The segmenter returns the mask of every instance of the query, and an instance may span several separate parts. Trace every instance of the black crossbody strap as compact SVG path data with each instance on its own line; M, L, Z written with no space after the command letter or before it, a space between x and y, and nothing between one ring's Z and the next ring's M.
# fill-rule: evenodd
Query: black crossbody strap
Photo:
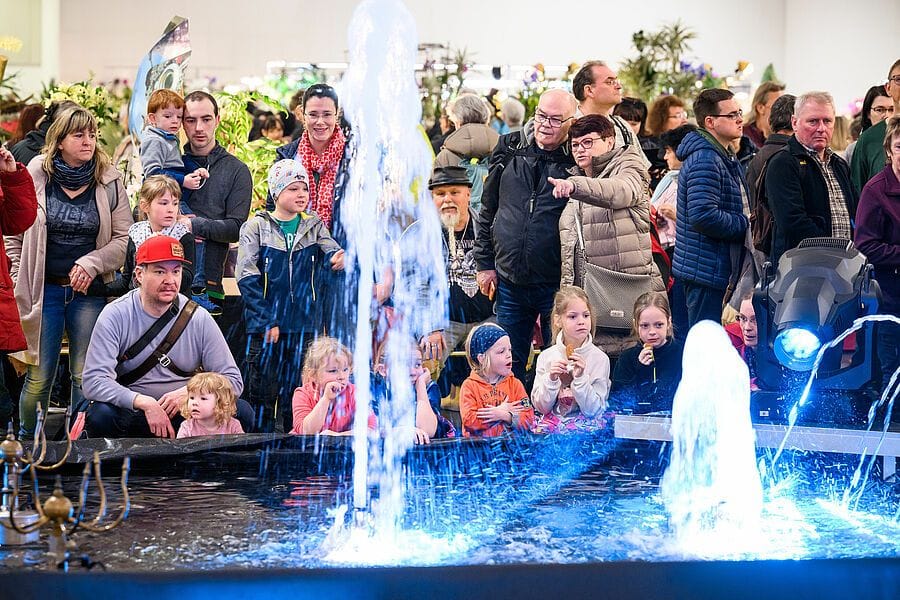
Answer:
M178 316L173 325L161 343L139 366L117 378L119 384L127 387L139 380L158 364L178 375L184 377L191 375L174 365L167 354L178 340L194 313L198 305L192 301L188 301Z
M133 359L138 356L169 322L171 322L179 312L179 308L176 302L157 319L153 324L138 340L122 353L118 360L122 362Z

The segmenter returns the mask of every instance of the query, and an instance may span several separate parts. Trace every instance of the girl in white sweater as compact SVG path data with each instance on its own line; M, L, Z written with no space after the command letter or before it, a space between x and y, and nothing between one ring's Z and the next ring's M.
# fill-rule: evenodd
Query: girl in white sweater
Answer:
M534 430L538 432L558 432L581 431L604 427L606 423L604 414L610 387L610 362L608 356L591 342L595 318L585 291L575 286L563 286L555 295L552 316L552 325L555 344L541 352L537 360L536 374L532 394L532 400L535 410L543 414Z

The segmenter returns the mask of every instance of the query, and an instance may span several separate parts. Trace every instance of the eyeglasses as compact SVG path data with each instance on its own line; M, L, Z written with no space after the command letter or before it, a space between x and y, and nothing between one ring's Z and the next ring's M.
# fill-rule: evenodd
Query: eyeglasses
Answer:
M593 85L600 83L613 87L622 85L619 79L615 77L609 77L601 81L595 81Z
M588 137L590 138L585 138L578 142L574 141L571 142L571 146L573 151L577 150L579 147L585 150L589 150L593 148L594 143L603 139L599 137Z
M876 113L879 115L890 114L894 114L894 106L888 107L871 107L871 111Z
M743 116L743 110L738 110L733 112L725 114L712 114L708 116L715 117L721 117L730 119L736 121L742 120Z
M670 119L686 119L688 115L686 111L682 111L674 114L671 114L667 117Z
M308 121L313 122L321 120L321 121L330 122L335 119L336 113L330 112L325 112L323 113L305 113L305 116Z
M895 84L900 85L900 75L896 75L888 78L888 82L891 82Z
M549 124L553 128L558 128L574 117L569 117L564 119L558 116L549 116L539 111L535 112L535 121L539 124Z

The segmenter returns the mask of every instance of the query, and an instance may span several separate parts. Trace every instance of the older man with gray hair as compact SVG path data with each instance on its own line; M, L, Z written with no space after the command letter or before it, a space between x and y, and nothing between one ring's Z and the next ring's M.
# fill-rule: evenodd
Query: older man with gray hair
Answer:
M508 134L501 137L490 159L490 173L485 182L475 248L478 287L489 298L497 297L496 307L497 321L510 335L513 358L513 373L522 381L524 377L530 342L536 319L540 315L544 346L550 342L550 316L554 294L558 290L561 274L561 256L559 219L566 204L553 196L554 187L547 178L565 179L574 162L566 141L576 110L576 99L565 90L553 89L541 94L533 119L526 124L522 131Z
M765 177L766 192L774 220L773 248L769 256L775 265L784 252L795 247L805 239L815 237L830 237L852 239L852 225L858 201L857 195L851 183L849 166L840 156L831 150L830 145L834 130L835 118L834 100L827 92L809 92L797 97L792 124L794 135L788 142L785 150L774 155L769 161Z

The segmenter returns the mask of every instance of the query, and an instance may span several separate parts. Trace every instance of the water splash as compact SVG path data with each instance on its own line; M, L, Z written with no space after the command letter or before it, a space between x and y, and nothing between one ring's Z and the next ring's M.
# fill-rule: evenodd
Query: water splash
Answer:
M750 385L748 368L731 343L722 327L710 321L701 321L689 331L684 348L682 379L674 397L671 430L673 438L671 462L660 483L660 493L669 516L669 522L680 545L707 552L712 548L733 547L736 539L747 540L746 535L734 536L736 531L754 531L762 506L762 488L756 464L755 435L750 418Z
M426 141L419 130L421 107L415 72L417 36L413 18L400 0L365 0L355 11L348 30L350 64L342 84L346 115L354 129L349 148L353 159L341 215L348 239L349 275L358 275L354 361L357 403L354 425L353 509L368 512L365 529L394 532L402 514L404 493L402 458L411 446L415 404L409 379L411 340L442 325L446 302L446 285L438 217L425 189L431 166ZM372 300L375 285L391 285L393 310L386 353L392 397L389 405L380 407L379 419L380 439L371 438L367 426L371 402L369 382L372 354L373 324L380 326ZM378 502L372 502L370 487L376 487Z
M900 389L897 384L900 377L900 367L893 374L877 402L873 403L868 412L866 431L871 431L875 424L878 408L885 407L881 433L878 443L870 453L867 447L859 448L860 459L851 481L843 494L843 504L857 506L864 490L879 450L884 440L890 424L890 417ZM838 346L851 334L863 328L867 323L888 322L900 325L900 318L890 315L868 315L856 319L850 327L830 342L820 348L806 383L798 399L789 411L787 431L772 459L771 464L773 470L783 452L802 409L806 404L813 384L824 356L829 350Z

